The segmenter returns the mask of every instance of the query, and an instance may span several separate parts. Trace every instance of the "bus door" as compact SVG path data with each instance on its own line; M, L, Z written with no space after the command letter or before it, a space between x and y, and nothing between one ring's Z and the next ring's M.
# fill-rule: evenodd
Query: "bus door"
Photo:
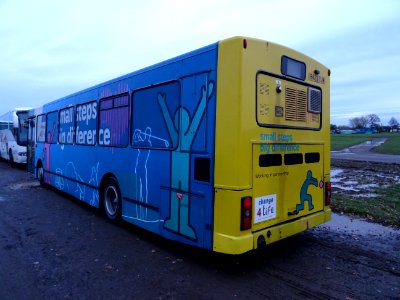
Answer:
M215 106L214 93L214 83L208 79L208 74L204 73L182 78L181 83L181 101L179 111L179 140L177 148L171 152L171 178L169 215L164 223L164 227L167 231L171 231L180 236L188 243L193 243L199 246L211 249L212 241L212 213L213 183L211 179L213 142L209 142L211 137L206 132L215 132L209 124L213 110L210 106Z
M36 137L36 125L35 118L29 118L28 121L28 134L27 155L27 168L28 172L34 173L35 165L35 157Z

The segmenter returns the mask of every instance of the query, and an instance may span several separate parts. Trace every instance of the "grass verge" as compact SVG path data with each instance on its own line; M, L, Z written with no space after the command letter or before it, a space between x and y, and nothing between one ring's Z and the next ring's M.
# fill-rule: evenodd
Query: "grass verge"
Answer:
M400 135L396 134L396 135L389 137L387 141L383 144L377 147L372 149L373 152L385 154L392 154L399 155L400 153Z
M389 138L386 142L380 146L373 149L374 152L385 154L389 154L400 155L400 133L382 133L378 134L339 134L331 135L331 150L338 151L369 140L377 138Z
M369 140L370 138L366 136L362 135L350 135L352 134L346 135L340 135L336 134L338 135L331 135L331 150L337 151L340 150L362 143Z
M374 191L379 196L372 198L356 197L340 193L334 193L332 197L332 204L331 206L333 211L339 213L348 213L363 217L371 221L393 226L400 227L400 201L399 197L400 193L400 184L396 184L385 188L380 188Z

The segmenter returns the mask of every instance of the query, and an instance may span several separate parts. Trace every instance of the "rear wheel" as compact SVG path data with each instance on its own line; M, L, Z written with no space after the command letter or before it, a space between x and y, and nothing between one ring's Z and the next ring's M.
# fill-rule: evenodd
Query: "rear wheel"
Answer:
M102 187L101 198L102 207L105 215L110 222L117 223L121 218L121 195L119 187L117 181L114 177L109 177L111 178L106 179Z

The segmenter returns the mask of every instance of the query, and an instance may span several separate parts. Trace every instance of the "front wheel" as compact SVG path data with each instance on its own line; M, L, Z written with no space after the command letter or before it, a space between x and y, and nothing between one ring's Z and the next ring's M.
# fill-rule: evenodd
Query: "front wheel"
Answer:
M109 177L104 183L102 188L101 197L101 201L103 210L105 215L110 222L116 223L120 221L121 217L121 196L119 188L117 181L114 177Z
M11 167L14 168L15 166L15 164L12 151L13 150L9 149L9 159Z

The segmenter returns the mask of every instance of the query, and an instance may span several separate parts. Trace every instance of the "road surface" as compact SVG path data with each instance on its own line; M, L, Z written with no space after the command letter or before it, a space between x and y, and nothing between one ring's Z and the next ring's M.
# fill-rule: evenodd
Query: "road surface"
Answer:
M0 165L0 299L248 299L400 299L400 231L376 225L366 229L363 221L352 221L347 217L335 215L332 222L271 245L262 253L253 252L240 256L220 255L171 242L127 224L115 226L107 222L96 210L54 190L39 187L29 174L22 170L10 168L5 162Z
M369 151L373 148L385 142L387 138L376 138L358 145L353 146L339 151L331 151L331 159L338 159L351 160L371 162L391 163L400 164L400 155L389 155L376 153Z

